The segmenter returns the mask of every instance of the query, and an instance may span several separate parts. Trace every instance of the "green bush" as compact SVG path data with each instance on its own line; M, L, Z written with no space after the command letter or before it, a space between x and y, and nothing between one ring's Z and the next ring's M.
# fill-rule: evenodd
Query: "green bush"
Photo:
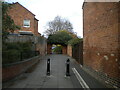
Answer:
M21 48L19 43L7 43L7 50L12 50L13 49L20 50Z
M17 62L21 60L29 58L35 56L35 52L32 51L32 43L31 42L21 43L17 42L15 43L8 43L4 44L2 48L3 48L2 51L3 49L2 54L2 63L5 64Z
M74 38L70 40L69 39L68 44L71 44L69 45L73 46L77 44L81 41L83 41L83 39L81 38Z
M20 52L18 50L12 49L7 51L2 52L2 63L5 64L11 63L15 62L20 61Z
M22 52L23 51L31 51L32 49L31 50L32 44L33 43L28 42L24 43L20 43L18 42L16 43L7 43L6 46L7 47L6 50L9 50L14 49Z
M61 54L62 52L62 46L59 45L57 46L53 49L53 52Z
M53 44L67 45L67 42L73 38L72 35L70 35L67 31L61 30L63 31L58 31L57 33L50 35L49 36L47 40L47 43L52 45Z

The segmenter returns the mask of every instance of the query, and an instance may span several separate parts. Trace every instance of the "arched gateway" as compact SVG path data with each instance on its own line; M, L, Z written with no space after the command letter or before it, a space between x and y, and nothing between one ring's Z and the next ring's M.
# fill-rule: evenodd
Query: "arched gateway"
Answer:
M52 50L53 44L47 44L47 54L52 54ZM62 49L62 53L60 54L67 54L67 45L61 45Z
M62 49L61 52L62 50L62 54L67 54L67 49L68 41L72 39L73 39L73 35L71 33L64 30L60 30L62 31L57 32L54 34L49 35L48 39L47 40L47 54L51 54L52 52L52 46L55 45L60 45Z

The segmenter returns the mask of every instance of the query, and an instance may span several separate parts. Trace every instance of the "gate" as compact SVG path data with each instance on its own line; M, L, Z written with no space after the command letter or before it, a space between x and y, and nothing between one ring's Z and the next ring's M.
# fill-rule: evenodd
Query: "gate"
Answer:
M76 59L76 61L82 65L83 65L83 41L81 41L81 42L73 46L72 51L72 57Z

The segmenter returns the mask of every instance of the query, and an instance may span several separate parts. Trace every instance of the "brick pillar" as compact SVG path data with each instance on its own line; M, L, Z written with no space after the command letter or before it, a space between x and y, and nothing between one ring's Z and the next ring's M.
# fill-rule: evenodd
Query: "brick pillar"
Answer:
M69 45L67 47L67 55L71 56L72 58L72 47L73 46Z
M67 46L62 46L62 54L67 54Z
M52 45L48 44L47 45L47 54L51 54L52 52Z

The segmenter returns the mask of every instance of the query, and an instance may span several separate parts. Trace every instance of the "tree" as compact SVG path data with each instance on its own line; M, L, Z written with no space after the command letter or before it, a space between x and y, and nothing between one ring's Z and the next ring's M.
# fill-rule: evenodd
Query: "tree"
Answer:
M75 37L77 38L74 38L68 41L68 45L69 43L72 47L73 46L81 42L82 41L84 40L81 38Z
M72 25L69 20L61 18L62 17L59 16L55 17L53 21L48 22L48 23L46 27L48 28L45 29L47 29L44 33L48 36L51 34L55 34L57 31L64 30L71 32L73 32L73 28Z
M11 32L13 33L15 31L13 30L20 29L20 26L15 25L14 20L9 16L7 12L8 12L8 8L12 7L10 6L12 5L6 2L2 2L2 41L4 42L6 38L7 40L7 37L10 31Z
M70 35L67 31L63 30L58 31L57 33L49 35L48 39L47 40L49 44L54 44L67 45L67 42L73 38L71 34Z
M56 46L53 50L54 53L58 53L61 54L62 52L62 46L60 45L56 45Z

